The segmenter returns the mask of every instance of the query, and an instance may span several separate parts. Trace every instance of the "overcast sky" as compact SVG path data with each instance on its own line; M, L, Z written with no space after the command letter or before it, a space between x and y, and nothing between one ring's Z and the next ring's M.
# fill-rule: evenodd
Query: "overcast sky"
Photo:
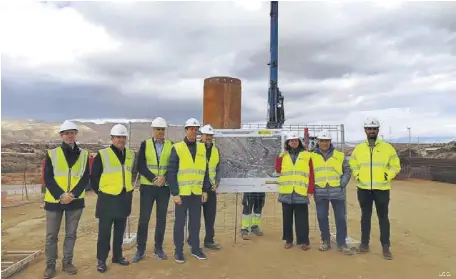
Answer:
M0 24L2 29L2 118L30 118L46 120L109 118L150 118L161 115L173 123L181 124L189 117L202 117L203 78L220 75L236 77L242 79L243 97L242 122L265 122L267 103L269 47L269 3L238 4L233 2L166 2L111 3L107 2L41 3L20 4L15 1L1 4ZM429 2L396 4L279 2L279 86L285 98L286 124L345 124L348 140L363 137L362 124L366 116L378 117L382 124L382 133L386 138L407 136L407 126L412 127L413 136L456 136L456 2Z

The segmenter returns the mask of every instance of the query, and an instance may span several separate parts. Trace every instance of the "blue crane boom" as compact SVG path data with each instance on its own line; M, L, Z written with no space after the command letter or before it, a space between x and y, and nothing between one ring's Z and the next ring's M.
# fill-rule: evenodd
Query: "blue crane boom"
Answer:
M285 120L283 98L278 86L278 1L271 1L270 24L270 60L269 64L270 72L270 80L268 96L268 115L267 128L272 129L282 128Z

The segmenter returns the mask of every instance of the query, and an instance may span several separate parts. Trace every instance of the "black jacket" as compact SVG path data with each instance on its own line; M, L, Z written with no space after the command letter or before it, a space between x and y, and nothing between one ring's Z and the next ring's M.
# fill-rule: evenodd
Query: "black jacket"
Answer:
M95 214L96 218L110 218L115 219L120 218L124 218L128 217L131 213L133 191L127 192L124 190L118 195L112 195L100 192L99 187L100 179L103 172L103 166L100 155L99 151L94 159L91 176L90 178L91 186L94 191L98 196ZM117 156L122 165L125 161L125 152L121 152L118 148L113 145L109 146L114 152Z
M179 188L177 178L179 167L179 158L176 152L174 146L171 151L170 159L169 160L167 170L167 174L166 179L169 185L171 195L175 196L179 195ZM209 192L211 187L209 176L208 167L206 167L206 170L203 185L203 192ZM195 160L196 152L196 142L189 142L187 138L184 138L184 141L187 145L192 156L193 160Z
M48 153L46 153L45 165L44 170L44 178L45 186L52 196L57 200L59 200L61 195L65 193L58 185L54 178L53 165ZM69 210L80 209L85 207L85 200L83 199L74 199L71 203L67 204L45 202L45 206L44 209L50 211ZM62 142L61 146L67 162L70 168L73 166L78 159L81 152L79 148L75 143L73 149L66 143ZM77 198L84 192L86 187L89 182L89 161L87 157L87 163L82 177L76 186L70 191L75 198Z

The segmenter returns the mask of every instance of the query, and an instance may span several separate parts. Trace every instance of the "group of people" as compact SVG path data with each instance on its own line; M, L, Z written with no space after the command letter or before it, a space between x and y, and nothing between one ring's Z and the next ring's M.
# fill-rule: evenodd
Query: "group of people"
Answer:
M220 183L220 154L213 142L215 131L210 125L201 126L195 118L188 119L185 124L185 139L176 143L165 138L165 131L168 126L164 118L158 117L152 121L152 137L142 142L136 159L134 152L126 147L128 132L124 125L116 124L111 129L111 145L98 151L90 173L89 166L89 152L79 147L76 143L78 128L72 121L64 121L59 130L62 143L54 149L48 150L44 168L46 224L46 242L45 246L46 264L43 278L53 278L56 274L58 236L63 217L65 214L65 236L63 248L62 270L67 274L76 274L77 270L72 261L78 226L85 204L85 187L89 182L97 197L95 217L99 220L97 248L97 270L101 273L106 272L111 239L111 230L113 230L112 263L126 265L131 263L123 256L122 245L128 217L132 209L134 168L140 173L140 208L137 232L137 250L131 262L139 262L145 257L149 222L154 204L156 204L156 223L154 239L154 255L161 260L168 259L163 247L169 199L175 203L175 217L173 235L175 249L174 258L177 263L184 263L184 242L190 247L192 256L200 260L207 258L201 247L200 241L201 213L203 211L206 234L203 243L204 248L217 250L221 248L214 240L214 227L217 203L216 191ZM338 250L347 254L351 252L346 242L347 231L345 197L346 188L352 174L356 179L359 203L362 211L360 252L367 252L369 247L372 206L375 201L380 226L383 255L387 260L392 258L390 250L388 209L391 180L400 172L400 162L393 147L378 138L379 122L375 119L368 119L364 125L367 141L356 146L348 163L342 152L335 150L328 132L324 131L318 135L318 147L312 152L307 151L295 133L287 133L284 152L278 156L276 168L278 174L279 200L282 204L283 218L283 238L286 250L293 246L293 216L295 221L296 243L304 250L310 249L308 207L310 195L314 195L322 242L318 250L325 251L330 249L329 202L334 207ZM261 213L265 200L265 193L246 193L243 198L242 239L248 239L250 234L261 236L263 232L260 227ZM189 232L188 238L184 239L187 224ZM196 139L200 132L201 140Z

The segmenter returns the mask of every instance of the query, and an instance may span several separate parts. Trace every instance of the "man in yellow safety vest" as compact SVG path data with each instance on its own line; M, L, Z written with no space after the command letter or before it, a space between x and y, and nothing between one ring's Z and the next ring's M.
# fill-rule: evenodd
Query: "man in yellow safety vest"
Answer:
M137 251L131 262L138 262L144 257L148 233L148 228L154 202L157 204L156 211L155 242L154 255L159 259L164 260L168 258L163 249L163 244L166 225L166 220L170 195L170 191L165 179L167 170L168 161L170 156L173 143L169 140L165 139L165 130L167 126L166 120L161 117L157 117L152 122L151 126L153 129L153 137L142 142L138 154L138 170L141 175L140 182L140 209L137 234Z
M126 141L128 134L127 128L121 124L117 124L112 127L110 134L112 143L109 147L99 150L93 162L91 177L91 184L94 191L98 195L95 215L99 220L99 225L97 245L97 258L98 260L97 269L101 274L107 271L106 261L110 250L111 232L113 228L113 245L112 262L125 266L130 264L123 256L122 249L123 239L128 217L131 213L133 190L132 175L135 159L135 153L126 147Z
M46 239L45 244L46 266L43 276L45 278L53 278L56 274L56 262L58 255L58 236L60 229L63 216L65 214L65 235L63 247L63 251L62 270L69 275L77 274L77 270L73 263L73 256L79 222L85 205L85 190L86 186L89 182L89 154L87 150L81 149L76 145L76 136L78 132L77 126L72 122L68 121L64 121L59 130L62 144L53 149L47 151L45 162L44 175L45 187L44 208L46 212Z
M372 207L374 202L376 207L380 230L380 241L383 248L383 257L388 260L392 260L392 255L390 249L390 224L388 214L391 185L392 181L401 169L399 157L397 156L396 151L392 145L378 138L380 124L378 120L374 118L368 118L364 123L364 130L367 137L366 141L357 145L353 151L349 162L357 184L357 194L362 213L361 218L361 243L359 249L361 253L365 253L369 251L369 246L371 226Z
M345 158L345 154L335 149L331 141L331 135L328 130L323 130L317 135L318 146L311 155L314 175L314 198L316 206L317 216L322 242L319 248L320 251L325 251L331 248L330 240L329 215L329 203L331 203L333 208L335 218L336 230L336 237L337 249L347 255L351 255L351 251L346 242L347 233L346 210L346 187L350 180L351 174L351 170L347 160Z
M191 118L186 121L185 126L186 136L183 141L174 144L171 153L168 165L167 179L173 200L175 204L174 238L175 252L174 256L177 263L185 263L183 251L185 226L187 217L187 211L189 214L189 229L191 237L189 241L192 256L200 260L204 260L207 258L200 247L200 241L199 236L201 224L201 204L207 201L207 193L211 187L209 180L205 145L197 141L197 133L200 126L199 121L194 118Z
M205 230L204 247L213 250L218 250L221 248L219 244L214 241L215 230L214 229L216 215L217 203L217 199L216 190L221 182L220 171L220 156L218 148L213 143L215 131L209 124L202 127L200 131L201 133L201 141L206 147L206 155L208 167L210 185L211 183L211 188L208 192L208 196L207 200L203 205L203 213L205 225ZM191 239L191 231L189 234L189 239Z

